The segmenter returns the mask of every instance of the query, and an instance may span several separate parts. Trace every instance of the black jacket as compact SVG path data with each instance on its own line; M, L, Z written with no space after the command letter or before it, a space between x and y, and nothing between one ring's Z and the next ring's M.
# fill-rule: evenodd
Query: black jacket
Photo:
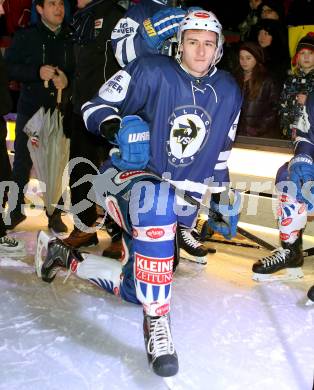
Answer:
M39 72L41 65L47 65L58 66L67 76L69 83L68 87L62 93L64 103L70 92L71 79L74 73L74 62L73 45L66 27L62 27L60 32L56 35L40 21L37 25L26 29L19 30L15 35L11 47L6 50L5 55L5 59L8 67L9 79L16 80L22 83L20 96L17 108L18 113L31 117L42 105L46 108L54 108L56 105L57 93L56 89L50 80L49 87L45 89L44 82L40 77Z
M11 99L8 88L8 81L6 75L6 71L4 62L0 50L0 181L9 180L11 173L11 169L9 160L6 148L6 136L7 134L6 123L3 116L9 112L11 108ZM1 223L1 211L0 214L0 238L4 232L3 223ZM2 198L0 198L0 199L2 203Z
M2 57L1 50L0 52L0 97L1 95L0 102L0 117L1 117L9 112L11 108L12 104L11 97L9 93L8 84L7 74L4 62Z
M81 106L95 95L103 83L119 70L119 66L114 56L111 44L111 32L118 21L125 13L125 9L118 5L115 0L95 0L74 15L74 21L73 25L76 30L74 34L75 44L76 69L73 90L73 100L74 112L81 115Z
M277 84L268 76L263 82L257 97L251 101L246 97L244 91L244 98L239 121L237 133L239 135L243 135L261 137L280 138L278 109L279 89Z

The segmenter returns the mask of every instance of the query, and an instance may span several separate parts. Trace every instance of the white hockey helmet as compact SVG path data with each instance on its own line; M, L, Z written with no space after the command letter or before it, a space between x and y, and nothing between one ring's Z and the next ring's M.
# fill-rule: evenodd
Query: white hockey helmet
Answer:
M187 30L203 30L215 32L217 35L217 47L216 52L214 58L213 64L217 64L220 60L223 53L223 49L224 37L222 33L222 27L215 14L209 11L203 10L194 10L196 11L189 12L180 23L177 35L178 47L179 49L182 42L182 33ZM180 48L177 53L178 55L177 60L181 56Z

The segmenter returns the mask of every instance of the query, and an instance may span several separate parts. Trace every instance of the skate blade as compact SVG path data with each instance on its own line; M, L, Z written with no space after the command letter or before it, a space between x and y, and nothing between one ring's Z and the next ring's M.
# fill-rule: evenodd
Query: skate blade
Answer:
M180 258L186 260L187 260L194 263L205 265L207 264L207 258L206 256L202 257L193 256L188 253L183 249L180 249Z
M38 277L41 278L41 269L47 254L49 240L52 238L45 232L41 230L38 234L37 239L37 244L35 256L35 266L36 272Z
M286 271L285 274L263 274L253 273L252 279L255 281L261 282L282 281L294 280L299 279L304 277L304 275L302 270L299 266L299 268L288 268L283 271Z
M313 301L309 299L308 299L305 304L307 306L309 306L314 305L314 301Z

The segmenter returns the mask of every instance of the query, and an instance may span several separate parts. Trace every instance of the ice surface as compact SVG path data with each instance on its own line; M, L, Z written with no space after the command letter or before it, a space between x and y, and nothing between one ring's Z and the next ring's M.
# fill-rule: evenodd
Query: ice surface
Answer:
M210 255L207 266L182 261L175 276L172 306L172 332L179 359L180 368L178 376L165 380L154 375L148 367L143 340L141 307L124 302L85 281L80 280L72 276L63 284L65 274L59 274L53 284L49 285L38 279L34 271L33 257L37 230L46 228L46 218L29 218L13 233L16 238L25 238L28 255L25 259L0 259L0 389L11 390L43 390L142 389L213 390L311 390L313 382L314 342L314 306L305 306L306 292L314 281L313 258L307 258L303 269L305 276L303 280L265 284L257 283L251 280L251 267L253 262L268 252L261 250L216 244L217 254ZM99 252L109 242L106 233L100 233L101 243L95 250ZM275 235L270 231L262 235L274 239Z

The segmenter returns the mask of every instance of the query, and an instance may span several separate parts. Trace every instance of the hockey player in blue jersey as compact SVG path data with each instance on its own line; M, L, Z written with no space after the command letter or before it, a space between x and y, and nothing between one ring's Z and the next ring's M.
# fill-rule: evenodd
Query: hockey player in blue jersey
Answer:
M174 55L176 44L176 34L180 23L185 15L186 11L178 7L170 7L175 4L183 6L183 1L161 0L142 0L141 2L129 8L125 15L116 25L111 35L111 41L116 58L122 68L136 58L145 55L155 54ZM207 263L207 253L215 253L217 249L205 246L194 237L191 229L178 225L177 229L178 235L178 241L180 248L180 256L185 258L191 261L206 265ZM121 242L119 241L114 243L112 248L109 248L103 252L110 257L113 256L112 249L115 251L121 247Z
M314 179L314 93L311 93L307 99L306 108L309 124L309 129L305 131L297 130L297 136L294 143L294 156L289 162L284 164L278 171L276 179L276 186L279 193L278 220L279 231L281 246L270 255L259 260L253 265L253 279L259 281L267 281L277 279L286 280L299 278L303 277L302 266L304 261L303 257L302 242L302 233L306 225L308 212L313 212L314 203L312 186ZM283 275L278 271L284 271Z
M57 239L49 241L47 256L42 260L42 231L39 236L36 259L37 274L47 282L51 282L60 268L65 268L82 278L88 279L94 283L128 301L142 305L144 314L144 337L148 358L155 373L161 376L172 376L178 372L178 361L171 334L169 317L174 263L176 256L175 234L177 223L192 227L197 214L197 208L182 201L182 195L173 190L175 186L200 201L210 193L214 193L209 206L215 213L210 213L208 223L215 230L230 238L236 234L239 201L233 199L232 192L229 200L227 160L234 140L242 99L240 91L235 81L228 73L218 70L215 65L221 59L223 39L221 26L215 15L206 11L188 13L181 23L178 35L179 49L176 60L163 55L143 57L131 63L104 84L95 98L84 104L82 109L87 128L95 134L101 134L119 147L112 155L111 161L100 177L102 187L97 191L100 199L105 192L104 206L111 216L124 230L123 240L124 252L122 263L90 254L81 254ZM222 213L225 218L215 218ZM219 203L220 198L228 201Z

